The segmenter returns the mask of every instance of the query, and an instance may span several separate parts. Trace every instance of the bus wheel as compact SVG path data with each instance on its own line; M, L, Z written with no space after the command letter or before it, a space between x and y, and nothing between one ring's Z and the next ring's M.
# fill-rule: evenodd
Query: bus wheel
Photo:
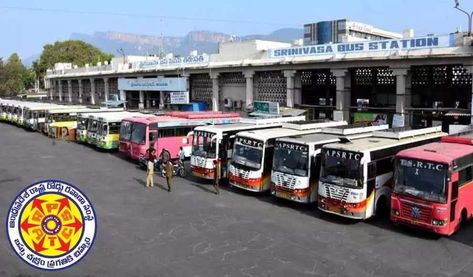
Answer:
M461 221L459 223L459 227L463 227L466 224L467 220L467 213L466 209L463 209L461 213Z
M387 201L385 196L381 196L378 200L376 204L376 210L375 214L377 218L383 218L388 215L389 209Z
M186 175L185 169L182 165L181 169L180 167L178 173L180 177L185 177Z

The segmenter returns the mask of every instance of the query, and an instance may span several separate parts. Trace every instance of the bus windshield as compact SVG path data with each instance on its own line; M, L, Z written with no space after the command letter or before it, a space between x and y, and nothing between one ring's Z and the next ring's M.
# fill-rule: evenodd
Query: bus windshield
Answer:
M107 135L107 131L108 127L106 122L98 122L97 125L98 125L97 130L97 134L102 136L106 136Z
M145 144L146 134L147 125L140 123L134 123L132 126L131 139L132 143L141 144Z
M308 153L306 152L276 146L274 154L273 166L273 170L278 171L289 174L300 176L307 176L308 170Z
M85 118L78 118L77 121L77 129L80 130L86 130L87 126L87 119Z
M414 196L425 200L442 203L446 203L447 199L446 195L447 181L446 181L448 165L427 161L414 160L401 158L396 162L396 173L394 190L396 193Z
M361 153L351 152L340 150L330 149L326 149L322 155L323 159L322 164L321 181L335 183L339 185L358 186L362 185L361 163L360 163L362 155Z
M212 143L212 138L215 134L213 133L200 131L196 131L194 134L193 141L193 150L192 155L207 158L215 158L216 156L216 141L215 139Z
M89 120L88 124L89 123L88 131L93 132L97 132L98 127L98 123L97 120Z
M249 167L255 169L259 169L261 166L263 153L263 149L249 146L238 143L235 143L235 146L233 154L233 161L234 163Z
M120 127L120 139L125 140L129 140L131 139L131 135L132 123L128 121L123 121Z

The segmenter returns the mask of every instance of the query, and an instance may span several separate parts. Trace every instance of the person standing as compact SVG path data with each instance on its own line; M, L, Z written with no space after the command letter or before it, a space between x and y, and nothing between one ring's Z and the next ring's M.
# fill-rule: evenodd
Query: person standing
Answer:
M173 176L173 168L174 166L170 159L169 159L165 165L165 174L168 188L168 192L171 192L171 184Z
M154 162L156 157L155 155L155 151L154 149L150 149L148 156L147 166L147 170L146 187L154 187Z
M220 161L217 157L217 159L213 161L214 169L214 174L213 185L215 189L217 196L219 193L219 184L221 176L221 168Z

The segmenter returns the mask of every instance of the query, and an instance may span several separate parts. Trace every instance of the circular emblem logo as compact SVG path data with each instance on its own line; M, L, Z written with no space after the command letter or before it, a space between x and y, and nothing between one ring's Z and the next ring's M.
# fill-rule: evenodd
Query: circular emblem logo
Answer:
M28 264L36 268L44 270L59 270L72 266L82 259L89 251L94 241L97 227L95 212L89 200L80 190L68 183L57 180L45 180L34 184L21 191L13 201L8 212L6 228L10 244L19 257Z

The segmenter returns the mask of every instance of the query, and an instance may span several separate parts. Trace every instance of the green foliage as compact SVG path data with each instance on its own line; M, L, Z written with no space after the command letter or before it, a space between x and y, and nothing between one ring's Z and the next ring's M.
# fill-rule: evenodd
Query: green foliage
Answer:
M18 55L14 52L8 59L5 64L1 58L0 61L0 96L14 96L22 92L26 89L31 88L34 84L34 73L26 68L22 63Z
M47 69L53 68L55 63L71 63L78 66L83 66L86 64L93 64L100 62L109 61L113 56L101 51L92 45L79 40L67 40L65 41L58 41L53 44L47 44L43 47L43 51L39 59L33 62L33 68L40 81L43 80Z

